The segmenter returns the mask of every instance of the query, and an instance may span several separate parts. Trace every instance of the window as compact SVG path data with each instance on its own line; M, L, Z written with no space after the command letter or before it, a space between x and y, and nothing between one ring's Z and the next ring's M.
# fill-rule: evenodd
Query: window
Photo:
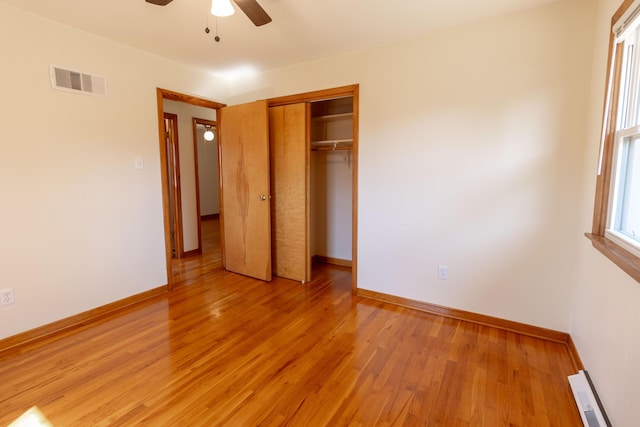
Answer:
M601 251L625 271L640 282L640 0L626 0L613 17L609 62L609 69L596 193L593 228L592 233L588 234L596 248Z
M619 239L635 253L640 239L640 136L636 127L632 136L622 137L618 141L615 178L610 219L610 225L606 231L610 238Z

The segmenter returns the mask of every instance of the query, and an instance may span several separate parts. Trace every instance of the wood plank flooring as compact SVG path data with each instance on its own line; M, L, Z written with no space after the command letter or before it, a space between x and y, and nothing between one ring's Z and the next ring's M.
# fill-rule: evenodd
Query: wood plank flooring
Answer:
M575 372L565 345L352 296L349 268L321 265L314 269L314 280L306 285L279 278L267 283L223 271L206 252L201 258L183 260L174 268L178 285L175 291L49 342L29 345L16 352L0 356L0 426L7 425L34 406L54 426L283 426L581 426L566 377Z
M174 278L174 285L178 286L197 282L208 274L221 266L220 229L220 224L219 217L212 217L201 221L202 248L202 255L183 258L173 261L172 270Z

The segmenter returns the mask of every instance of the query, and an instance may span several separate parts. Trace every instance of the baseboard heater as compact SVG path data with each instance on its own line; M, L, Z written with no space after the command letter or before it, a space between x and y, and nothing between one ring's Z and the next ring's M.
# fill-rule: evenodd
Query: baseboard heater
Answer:
M578 374L567 376L583 423L585 427L612 427L600 400L597 394L594 386L587 372L581 369Z

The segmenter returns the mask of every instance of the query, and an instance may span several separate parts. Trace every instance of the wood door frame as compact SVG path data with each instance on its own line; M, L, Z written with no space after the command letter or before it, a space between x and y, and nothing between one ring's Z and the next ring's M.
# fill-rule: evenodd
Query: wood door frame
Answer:
M357 203L358 195L358 165L359 119L359 84L355 84L334 88L314 91L298 94L267 99L268 107L304 102L309 102L318 101L348 96L353 96L353 140L352 200L352 291L355 295L357 291L357 267L358 207Z
M160 165L162 189L162 202L165 244L165 252L167 279L167 287L169 291L173 290L173 277L172 268L173 262L171 254L170 217L168 167L167 151L165 134L164 115L164 100L170 100L212 109L216 110L216 116L217 118L219 109L227 105L218 102L161 88L156 88L157 112L157 116L160 156Z
M182 258L184 254L182 211L180 174L179 149L178 124L178 117L176 114L164 112L163 116L165 123L164 130L166 152L171 154L167 154L167 168L170 208L170 225L173 229L173 235L170 241L173 241L172 254L172 258ZM168 144L167 139L171 141ZM173 199L173 205L170 204Z
M191 251L195 254L202 254L202 242L201 219L200 197L199 172L198 141L198 135L197 124L214 127L216 136L218 132L217 127L217 121L193 117L192 120L193 133L194 165L195 176L196 202L197 220L198 242L198 249ZM217 136L215 139L216 150L218 150L218 143L219 139ZM220 181L219 166L218 169L218 186L220 186ZM218 190L218 198L220 199L220 193ZM219 201L219 207L220 205L220 200Z

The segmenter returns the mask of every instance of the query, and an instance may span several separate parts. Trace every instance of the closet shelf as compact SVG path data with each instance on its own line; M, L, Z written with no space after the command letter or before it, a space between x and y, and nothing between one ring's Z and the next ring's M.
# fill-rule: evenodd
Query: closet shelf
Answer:
M338 139L334 140L312 141L311 146L312 150L317 151L324 151L347 150L351 150L353 146L353 139Z
M352 150L352 146L337 146L335 147L331 146L327 146L325 147L312 147L312 151L347 151Z
M318 116L314 116L312 117L312 121L331 121L343 119L348 119L353 117L353 112L347 113L333 114Z

